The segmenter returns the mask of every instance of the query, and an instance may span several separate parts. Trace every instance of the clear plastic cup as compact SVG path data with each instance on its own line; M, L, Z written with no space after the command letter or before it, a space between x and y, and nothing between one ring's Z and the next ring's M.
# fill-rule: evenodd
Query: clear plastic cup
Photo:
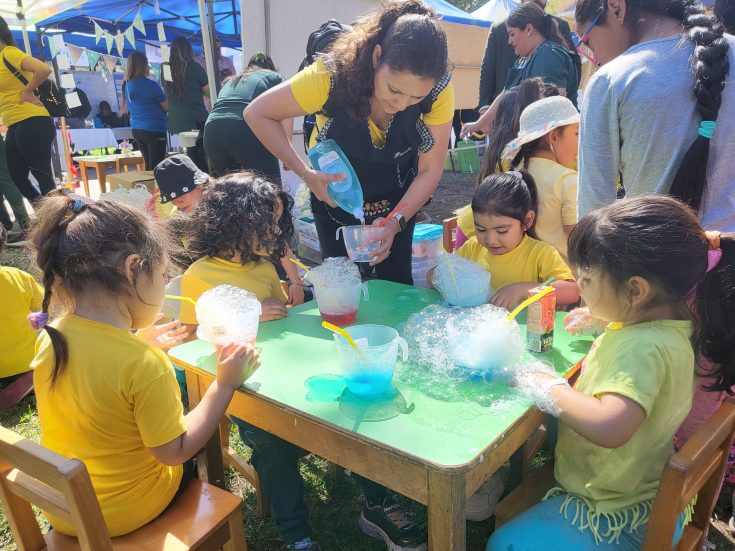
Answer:
M195 310L198 324L197 337L210 343L216 347L221 347L233 343L254 343L257 335L259 319L261 312L261 305L254 294L246 290L231 285L221 285L207 291L200 296L196 303Z
M338 326L342 326L349 325L355 322L360 301L361 293L365 301L369 300L369 294L367 286L365 284L358 282L340 287L331 287L325 286L319 282L314 281L313 288L316 302L323 320Z
M400 350L404 362L408 358L408 345L394 328L378 325L357 325L345 329L356 342L360 350L356 351L342 336L335 334L334 338L337 346L340 365L349 391L359 398L370 401L378 401L392 398L396 393L393 383L393 377Z
M339 240L341 231L343 236L347 253L350 259L354 262L369 262L373 260L375 256L375 251L381 246L379 241L368 242L372 239L376 238L381 229L368 225L339 226L336 233L336 239Z

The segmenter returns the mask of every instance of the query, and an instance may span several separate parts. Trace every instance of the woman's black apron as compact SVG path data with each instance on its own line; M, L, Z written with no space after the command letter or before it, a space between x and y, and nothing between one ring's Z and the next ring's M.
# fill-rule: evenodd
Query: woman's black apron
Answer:
M373 144L367 121L354 122L343 109L336 109L317 134L316 142L332 138L342 149L354 168L363 190L365 221L368 225L379 217L385 217L396 207L417 175L419 152L428 152L434 145L434 139L420 116L431 111L432 106L438 95L449 83L452 75L446 74L422 101L394 115L387 130L384 147L377 147ZM323 257L347 256L343 241L335 238L336 231L340 226L360 224L356 218L339 208L331 208L312 194L311 204ZM411 250L415 217L408 221L406 229L396 235L388 258L376 266L377 278L401 283L412 284L411 269Z

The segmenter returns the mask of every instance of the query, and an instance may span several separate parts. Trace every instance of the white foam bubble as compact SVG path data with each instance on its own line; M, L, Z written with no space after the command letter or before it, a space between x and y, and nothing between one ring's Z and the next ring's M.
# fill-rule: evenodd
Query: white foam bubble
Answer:
M258 322L261 311L261 305L256 296L250 292L241 288L229 285L220 285L203 293L197 301L195 309L198 325L197 336L213 344L227 344L231 342L253 342L257 334Z
M357 284L361 282L360 272L356 264L346 257L331 257L324 260L324 262L307 273L306 277L310 282L316 286L335 288Z
M445 301L450 304L465 307L476 306L487 303L491 294L491 287L490 274L472 261L454 254L446 254L441 256L433 275L433 285L442 295Z

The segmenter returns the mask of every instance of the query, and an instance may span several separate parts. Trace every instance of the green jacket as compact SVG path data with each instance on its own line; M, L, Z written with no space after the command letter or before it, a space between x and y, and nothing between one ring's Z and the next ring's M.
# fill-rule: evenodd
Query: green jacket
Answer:
M494 99L504 90L508 73L516 60L516 56L513 49L508 43L508 35L505 19L492 25L488 37L481 69L480 80L479 100L478 107L491 104ZM574 57L576 65L581 75L581 60L573 45L570 28L567 22L563 19L555 17L560 33L567 43L567 47Z

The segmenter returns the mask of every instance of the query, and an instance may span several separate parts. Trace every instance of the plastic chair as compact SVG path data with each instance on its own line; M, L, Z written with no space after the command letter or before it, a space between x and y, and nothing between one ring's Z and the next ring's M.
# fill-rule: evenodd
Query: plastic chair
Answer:
M146 525L126 535L111 538L105 522L86 467L81 461L64 457L0 426L0 495L17 547L24 551L76 551L178 551L186 549L223 549L227 551L247 551L241 508L241 499L228 492L197 480L192 481L178 499L158 517ZM78 538L67 536L55 530L42 534L30 504L50 511L76 528Z
M691 551L701 549L707 534L710 519L718 496L732 443L735 436L735 400L728 398L710 419L706 420L679 452L673 454L665 467L653 505L642 548L643 551L658 551L670 549ZM552 462L535 472L498 504L495 511L495 529L540 501L549 489L555 485L553 474ZM685 528L682 538L675 547L671 547L674 531L680 514L696 495L697 499L692 520Z

